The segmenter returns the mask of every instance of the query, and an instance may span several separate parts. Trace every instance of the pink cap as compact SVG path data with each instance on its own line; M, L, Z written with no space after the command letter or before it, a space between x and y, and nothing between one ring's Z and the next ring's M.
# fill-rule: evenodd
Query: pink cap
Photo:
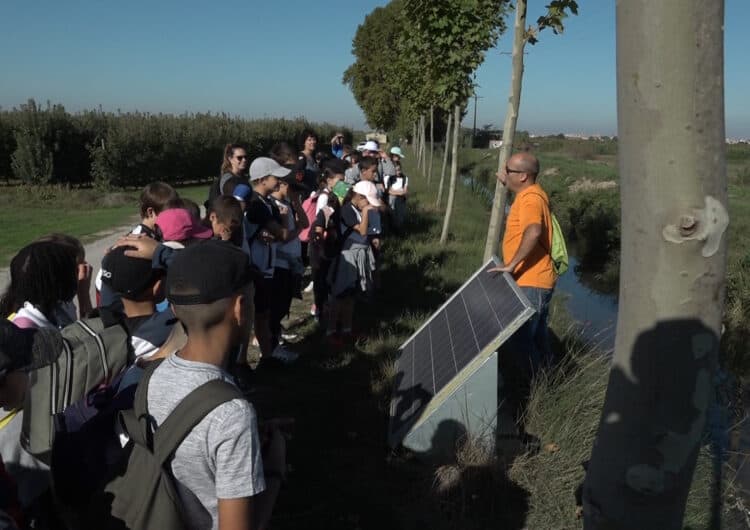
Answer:
M164 241L182 241L195 238L200 239L208 239L212 237L213 233L212 229L205 227L185 209L181 208L166 209L157 216L156 223L159 227L163 235Z

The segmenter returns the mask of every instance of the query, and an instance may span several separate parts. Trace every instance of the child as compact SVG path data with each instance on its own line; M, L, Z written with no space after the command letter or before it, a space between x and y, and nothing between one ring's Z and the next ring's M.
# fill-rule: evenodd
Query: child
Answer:
M148 184L142 191L139 200L140 223L131 230L130 234L137 235L142 234L158 241L162 241L162 236L156 224L156 219L159 214L166 209L181 205L177 192L168 184L159 181ZM101 269L97 274L95 281L97 307L110 306L118 302L118 297L107 288L102 286Z
M337 184L343 180L346 165L338 161L330 161L326 166L320 180L320 185L317 197L315 222L313 224L310 248L310 262L312 271L314 300L310 313L322 319L325 315L324 308L328 295L328 285L326 280L330 264L331 256L326 255L325 249L326 235L334 231L329 231L329 222L334 212L338 210L339 203L332 191Z
M271 158L261 157L253 160L249 171L253 192L248 202L246 217L250 226L247 236L250 249L250 263L258 272L259 277L255 283L255 333L262 356L270 357L273 350L273 342L270 326L270 317L275 256L275 247L272 242L286 242L297 236L296 230L288 230L288 221L289 209L283 206L279 208L269 197L278 185L278 179L288 176L291 171L283 167Z
M150 260L127 257L124 252L132 247L118 247L106 254L102 262L102 281L120 296L126 318L123 321L131 336L131 341L136 358L147 358L154 354L167 340L174 322L174 314L168 309L162 312L156 312L156 303L164 298L162 290L164 270L154 269Z
M243 243L243 219L244 221L243 209L240 202L234 197L229 195L223 195L218 197L212 204L208 218L213 231L214 237L230 242L236 246L242 247Z
M231 245L214 240L187 248L176 255L167 273L167 294L176 314L186 329L187 343L182 349L168 356L153 373L147 389L148 409L156 427L162 424L185 396L206 382L216 379L233 381L225 369L236 346L245 340L247 301L243 293L250 282L251 274L246 255ZM196 425L176 450L170 464L179 497L191 528L266 527L285 468L283 440L277 433L272 439L264 480L264 464L261 460L261 444L254 408L245 400L236 399L218 406Z
M76 252L68 246L47 241L33 243L21 249L11 261L10 270L10 285L0 300L0 319L10 319L16 327L27 329L48 329L61 328L75 320L75 311L71 314L69 301L73 298L77 290L77 267ZM19 499L23 508L28 510L49 488L49 467L33 457L21 447L20 438L23 421L23 399L27 383L27 377L24 370L3 374L0 391L0 456L18 485Z
M331 307L326 336L332 347L342 347L342 338L347 341L352 339L352 324L355 294L368 293L372 287L372 274L375 269L372 249L368 239L368 220L370 211L381 206L381 202L377 196L377 191L374 184L368 181L359 181L350 191L341 209L340 222L341 251L330 268L328 279L331 290ZM341 338L336 337L338 324L341 328Z
M35 242L43 242L47 241L68 246L75 254L78 267L77 273L78 283L78 289L76 295L76 299L78 303L78 314L80 318L84 318L92 311L93 307L91 302L90 291L92 275L92 267L86 260L85 249L81 242L76 238L67 234L53 233L41 237ZM74 313L74 310L68 308L67 312Z
M274 243L276 256L273 277L273 290L274 294L271 303L271 317L270 326L272 338L273 356L283 361L290 362L296 359L296 355L281 348L277 348L281 334L281 321L289 312L293 295L299 284L304 268L302 260L302 247L300 239L296 236L286 241ZM308 219L300 204L299 192L302 187L296 180L292 174L279 179L277 188L271 194L277 206L289 211L287 218L287 228L290 233L296 233L300 230L308 227Z
M396 169L396 174L386 176L384 181L385 187L385 191L388 197L388 202L392 212L393 226L398 231L403 225L406 213L406 200L408 193L408 177L402 174L400 162L396 161L394 165ZM391 148L392 157L396 159L404 158L398 147Z

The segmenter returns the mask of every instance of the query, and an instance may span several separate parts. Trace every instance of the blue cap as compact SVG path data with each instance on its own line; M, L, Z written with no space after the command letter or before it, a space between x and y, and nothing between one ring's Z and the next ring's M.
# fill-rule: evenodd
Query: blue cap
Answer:
M241 201L245 201L251 190L249 186L245 184L238 184L232 193L234 198Z

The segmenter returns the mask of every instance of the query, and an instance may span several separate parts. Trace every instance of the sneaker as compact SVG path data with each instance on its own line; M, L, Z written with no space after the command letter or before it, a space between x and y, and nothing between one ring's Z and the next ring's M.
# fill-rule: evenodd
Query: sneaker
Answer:
M314 288L314 283L315 282L311 281L310 282L303 290L303 292L308 293L312 292Z
M275 359L280 361L286 364L290 364L294 362L298 359L299 355L298 353L291 351L287 349L283 346L279 344L274 350L271 355Z

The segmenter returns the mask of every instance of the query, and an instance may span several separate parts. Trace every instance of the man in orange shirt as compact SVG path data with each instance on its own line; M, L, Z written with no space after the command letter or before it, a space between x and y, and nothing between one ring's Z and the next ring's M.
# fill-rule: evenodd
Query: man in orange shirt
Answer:
M496 174L500 182L516 195L508 215L502 245L504 265L490 269L490 272L510 272L536 312L517 333L519 343L529 353L532 371L552 358L549 342L547 322L550 302L557 278L550 253L552 237L552 224L548 196L536 181L539 170L539 161L530 153L517 153L509 159L504 169Z

